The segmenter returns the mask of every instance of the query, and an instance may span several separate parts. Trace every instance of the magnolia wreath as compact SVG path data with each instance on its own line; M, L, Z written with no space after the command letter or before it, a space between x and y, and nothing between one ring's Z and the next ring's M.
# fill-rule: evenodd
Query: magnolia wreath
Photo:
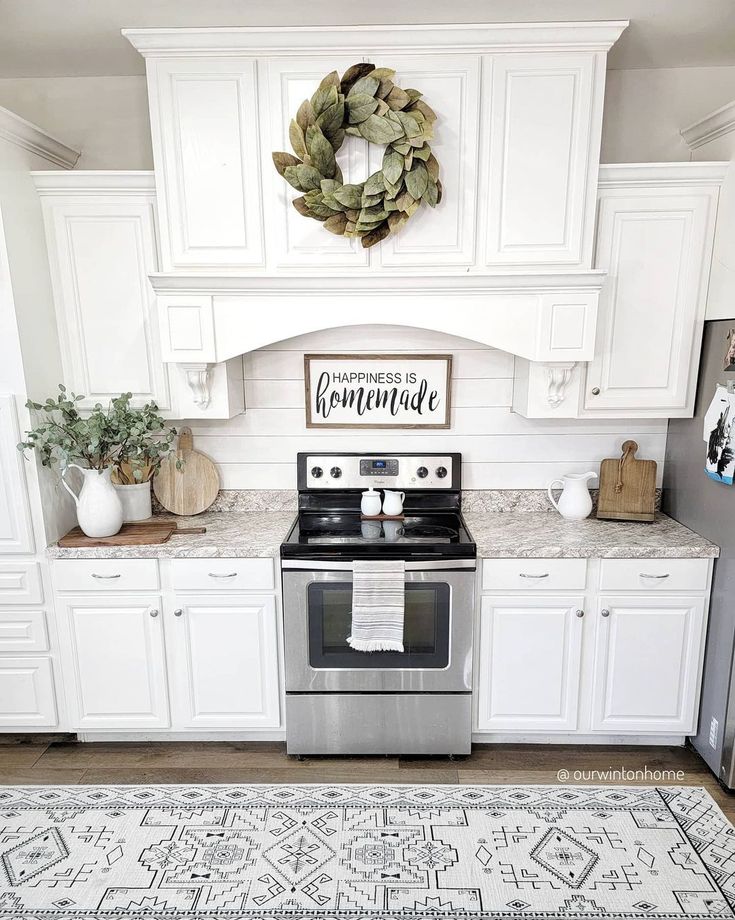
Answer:
M433 208L441 201L442 187L439 178L439 165L429 145L436 116L418 90L401 88L392 82L395 70L366 63L358 63L349 68L340 79L336 70L324 77L311 99L304 100L289 127L289 139L295 155L275 151L272 156L276 169L302 195L292 202L299 213L324 223L326 229L337 235L360 238L363 247L369 248L399 230L424 202ZM347 135L361 137L369 142L386 146L380 170L372 174L362 183L345 183L335 156Z

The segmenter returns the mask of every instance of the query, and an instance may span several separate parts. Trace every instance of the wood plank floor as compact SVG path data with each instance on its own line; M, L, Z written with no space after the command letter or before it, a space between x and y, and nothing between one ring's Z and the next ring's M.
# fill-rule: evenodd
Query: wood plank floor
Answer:
M82 743L65 740L45 740L40 736L0 736L0 784L59 784L340 783L554 784L559 783L601 785L703 785L735 824L735 795L725 792L699 756L692 750L676 747L527 745L477 745L468 758L454 762L444 758L406 757L312 757L300 762L286 755L284 744L275 742L228 742ZM623 778L616 771L627 771Z

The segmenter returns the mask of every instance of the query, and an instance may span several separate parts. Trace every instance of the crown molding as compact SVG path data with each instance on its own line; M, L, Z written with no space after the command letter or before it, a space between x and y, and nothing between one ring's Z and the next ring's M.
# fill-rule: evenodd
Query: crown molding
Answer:
M118 170L99 171L93 170L76 170L69 172L61 172L57 170L37 170L30 172L39 196L73 193L77 195L106 195L139 193L151 193L155 191L155 179L153 171L141 170L122 171Z
M578 22L391 25L226 28L123 29L122 34L144 57L187 56L262 54L286 55L352 53L363 57L367 48L372 52L447 53L473 51L477 53L533 51L608 51L629 24L627 20Z
M70 170L74 167L81 155L79 151L65 144L36 125L22 118L4 107L0 107L0 137L60 168Z
M718 185L724 181L729 165L727 161L690 161L686 162L626 164L612 164L599 166L598 188L625 187L635 187L654 183L658 186L671 187L675 186Z
M707 115L702 119L681 130L680 134L691 150L696 149L735 130L735 100Z

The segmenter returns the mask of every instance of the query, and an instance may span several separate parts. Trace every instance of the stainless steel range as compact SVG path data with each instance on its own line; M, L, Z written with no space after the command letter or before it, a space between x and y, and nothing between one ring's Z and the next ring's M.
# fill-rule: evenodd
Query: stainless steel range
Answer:
M298 454L299 516L281 548L284 608L287 744L289 754L365 753L378 754L466 754L471 748L472 643L476 561L476 547L461 517L461 454ZM351 625L353 560L403 559L406 567L404 652L368 652L354 651L347 643ZM370 486L406 491L403 521L361 520L361 492Z

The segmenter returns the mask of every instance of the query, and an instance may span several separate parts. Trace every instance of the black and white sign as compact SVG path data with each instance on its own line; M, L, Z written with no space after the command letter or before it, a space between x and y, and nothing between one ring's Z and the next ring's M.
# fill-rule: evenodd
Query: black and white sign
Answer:
M306 427L360 428L450 428L450 412L451 355L305 355Z

